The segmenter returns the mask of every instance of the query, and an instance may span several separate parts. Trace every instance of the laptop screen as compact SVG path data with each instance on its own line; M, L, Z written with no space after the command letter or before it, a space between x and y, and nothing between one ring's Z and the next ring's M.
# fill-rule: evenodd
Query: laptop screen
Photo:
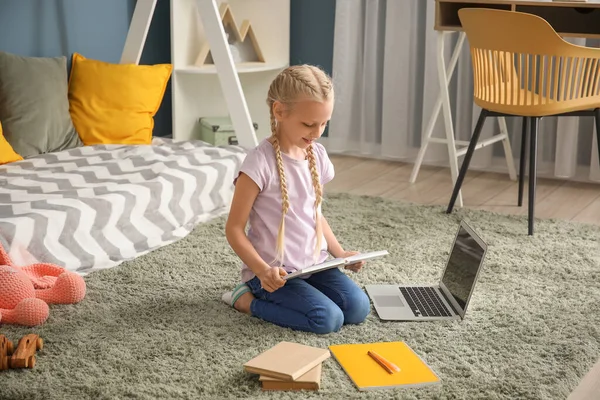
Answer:
M442 282L450 292L459 306L464 310L466 304L472 291L480 264L484 256L485 250L465 229L462 225L458 231L451 255L450 255L447 267L442 278Z

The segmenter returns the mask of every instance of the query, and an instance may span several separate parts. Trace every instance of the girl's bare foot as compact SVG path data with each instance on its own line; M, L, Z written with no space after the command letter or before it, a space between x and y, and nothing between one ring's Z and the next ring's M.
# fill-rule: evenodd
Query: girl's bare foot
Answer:
M247 292L243 294L242 294L233 305L235 309L239 311L244 313L249 314L251 313L250 308L253 298L254 300L255 298L251 292Z

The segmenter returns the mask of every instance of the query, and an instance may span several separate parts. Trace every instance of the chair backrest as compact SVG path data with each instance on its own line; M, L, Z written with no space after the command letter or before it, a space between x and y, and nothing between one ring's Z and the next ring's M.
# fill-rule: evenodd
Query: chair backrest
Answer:
M519 12L480 8L463 8L458 11L462 26L469 40L470 45L477 48L526 54L561 55L566 43L546 20L535 15Z
M547 21L535 15L519 12L480 8L462 8L458 13L463 29L466 33L471 50L475 88L474 93L475 98L489 104L512 106L528 106L543 107L551 102L553 107L559 102L583 99L598 95L600 74L600 50L572 45L562 39Z

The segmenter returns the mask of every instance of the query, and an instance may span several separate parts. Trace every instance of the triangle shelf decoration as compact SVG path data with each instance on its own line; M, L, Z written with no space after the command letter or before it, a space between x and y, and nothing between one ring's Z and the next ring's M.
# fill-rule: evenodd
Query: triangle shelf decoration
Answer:
M231 8L228 3L221 3L219 11L222 23L227 36L230 49L235 64L251 62L257 62L264 63L265 60L249 20L244 20L239 28L235 21ZM211 56L209 44L205 42L196 60L196 66L213 65L214 63Z

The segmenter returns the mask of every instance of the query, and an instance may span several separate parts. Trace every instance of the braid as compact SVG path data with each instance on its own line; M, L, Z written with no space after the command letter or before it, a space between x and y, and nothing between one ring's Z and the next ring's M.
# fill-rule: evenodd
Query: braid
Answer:
M284 256L285 218L290 206L288 191L280 145L278 137L278 127L274 112L275 101L284 104L288 111L292 109L294 102L301 98L308 98L317 101L333 101L333 87L330 77L323 71L317 67L308 65L297 65L288 67L279 74L270 85L267 98L270 114L271 137L276 159L276 163L279 177L282 200L282 217L277 238L275 261L283 262ZM307 155L315 196L314 212L315 218L316 239L315 258L319 256L322 240L322 219L320 213L320 206L322 202L323 193L313 148L311 144L307 149Z
M289 209L289 200L287 186L279 142L275 134L273 140L273 145L275 152L278 173L280 178L280 186L282 197L282 216L276 244L276 258L282 265L284 254L284 243L285 221L285 217Z
M315 191L315 202L314 206L315 210L316 236L315 259L317 258L320 252L322 239L322 224L321 217L319 211L319 207L322 201L322 187L320 183L320 179L316 164L316 159L314 154L313 145L311 144L307 149L307 153L314 191Z
M313 83L302 74L299 70L292 67L292 68L289 69L289 77L290 77L298 83L299 83L304 86L310 90L313 96L319 93L319 92Z
M314 68L309 69L312 73L314 79L319 85L320 91L315 90L316 93L320 94L322 98L326 99L331 97L332 91L332 84L331 80L327 79L322 79L322 75L321 75L319 70Z
M276 137L277 125L277 123L274 115L272 111L271 110L270 117L270 126L273 138L274 137Z

